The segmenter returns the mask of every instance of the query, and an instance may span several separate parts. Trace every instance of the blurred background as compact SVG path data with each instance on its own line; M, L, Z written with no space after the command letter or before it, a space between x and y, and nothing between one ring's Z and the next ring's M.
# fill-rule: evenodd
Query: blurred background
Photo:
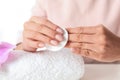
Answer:
M24 22L28 20L30 18L31 14L31 10L34 4L35 4L35 0L0 0L0 41L5 41L13 44L17 44L16 43L18 39L18 35L19 37L22 30L23 30L23 26Z

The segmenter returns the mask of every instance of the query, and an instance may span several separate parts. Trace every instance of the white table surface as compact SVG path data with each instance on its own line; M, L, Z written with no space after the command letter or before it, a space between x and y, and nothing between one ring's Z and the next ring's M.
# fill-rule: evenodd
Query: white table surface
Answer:
M86 64L85 67L85 72L84 77L80 80L120 80L120 64Z

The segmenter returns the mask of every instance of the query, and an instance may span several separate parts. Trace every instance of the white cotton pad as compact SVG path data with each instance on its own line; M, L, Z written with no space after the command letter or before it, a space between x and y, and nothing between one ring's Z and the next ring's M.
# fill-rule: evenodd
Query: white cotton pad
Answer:
M44 50L54 51L58 51L65 47L66 44L68 40L68 33L66 29L64 28L60 28L63 29L64 33L63 35L64 39L63 41L58 44L60 45L54 46L46 44L47 45L43 48L38 48L37 51Z
M82 57L79 55L74 54L68 49L62 49L62 50L54 52L50 51L44 51L40 53L31 53L20 51L15 51L11 53L13 55L12 59L7 62L7 63L2 66L0 73L0 80L80 80L84 73L84 63Z

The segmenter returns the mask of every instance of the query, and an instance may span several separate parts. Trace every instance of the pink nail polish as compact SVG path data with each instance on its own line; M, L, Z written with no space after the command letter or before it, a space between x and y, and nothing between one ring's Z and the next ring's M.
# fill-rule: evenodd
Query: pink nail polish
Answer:
M63 30L61 28L57 28L56 30L58 33L62 33L63 35Z
M62 41L64 40L62 39L64 39L62 35L57 34L55 37L57 40Z
M41 43L37 46L42 47L46 46L44 45L46 44Z
M51 40L50 43L56 46L57 44L58 46L58 42L54 40Z

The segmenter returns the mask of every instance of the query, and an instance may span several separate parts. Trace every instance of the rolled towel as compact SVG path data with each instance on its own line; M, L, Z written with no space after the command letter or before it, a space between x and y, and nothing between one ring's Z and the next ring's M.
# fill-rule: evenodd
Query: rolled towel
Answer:
M0 80L80 80L84 73L84 62L81 56L76 54L74 54L68 49L63 49L57 52L46 51L35 53L30 53L22 51L13 51L10 53L12 58L8 57L10 58L7 63L3 64L2 69L0 72Z

